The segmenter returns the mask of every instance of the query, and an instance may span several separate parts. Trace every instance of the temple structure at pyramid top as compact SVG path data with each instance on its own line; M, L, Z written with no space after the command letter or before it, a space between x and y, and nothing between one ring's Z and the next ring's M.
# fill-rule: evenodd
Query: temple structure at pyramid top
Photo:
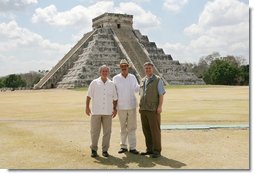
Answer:
M92 80L99 76L98 70L101 65L105 64L110 67L110 76L111 78L120 72L118 65L121 59L127 59L131 66L130 72L134 74L140 82L140 79L145 76L143 68L143 64L148 61L153 63L155 66L155 73L161 77L165 84L204 84L203 80L197 77L184 66L179 63L179 61L174 60L171 56L164 53L163 49L157 47L155 43L148 40L148 36L142 35L140 31L136 29L133 29L133 16L126 14L105 13L91 20L93 21L92 26L93 30L83 35L83 36L75 45L34 87L35 89L50 88L70 88L88 86Z
M109 13L105 13L97 17L92 20L93 24L92 26L93 28L94 29L106 27L121 28L125 28L134 29L132 28L133 22L133 15L121 14Z

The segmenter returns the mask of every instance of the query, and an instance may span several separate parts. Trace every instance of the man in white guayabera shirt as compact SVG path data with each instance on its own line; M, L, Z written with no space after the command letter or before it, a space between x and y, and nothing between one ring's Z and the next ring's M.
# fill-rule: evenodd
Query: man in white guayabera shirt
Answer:
M139 154L139 153L136 149L136 134L137 124L136 111L137 103L135 95L136 94L134 93L139 91L139 86L136 77L132 74L130 74L128 70L129 66L128 62L124 59L120 60L120 65L121 73L113 77L113 81L116 86L118 98L118 102L117 106L121 129L120 132L121 137L120 146L121 147L118 153L123 153L128 151L127 148L127 138L128 136L129 148L129 152L135 154Z
M103 128L102 151L102 155L105 157L109 156L108 152L110 141L112 122L112 117L114 118L117 113L116 105L117 107L117 97L116 88L113 82L108 78L109 72L109 67L104 65L99 68L100 77L92 81L89 86L88 91L86 102L86 113L89 117L91 114L91 127L90 131L91 135L91 145L90 147L92 152L90 157L97 157L98 142L102 125ZM90 110L90 100L92 100L92 110Z

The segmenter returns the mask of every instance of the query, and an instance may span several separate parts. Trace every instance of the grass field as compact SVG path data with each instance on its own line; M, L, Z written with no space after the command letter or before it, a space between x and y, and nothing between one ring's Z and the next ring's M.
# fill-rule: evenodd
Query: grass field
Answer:
M40 90L5 92L0 92L0 137L1 141L0 148L0 168L25 169L50 169L54 168L61 169L154 169L162 168L167 169L249 169L249 129L227 129L205 130L178 130L162 131L162 143L163 149L161 158L155 160L145 157L132 155L128 153L121 155L117 153L119 146L119 122L117 117L113 121L113 125L110 152L111 156L109 159L100 157L96 159L90 158L90 152L89 117L85 116L84 109L87 89L63 90L54 89L52 90ZM248 124L249 120L249 87L221 86L173 86L166 88L166 93L164 101L162 117L162 124L233 124L244 123ZM145 150L144 139L141 128L140 121L138 117L138 128L137 132L138 140L137 150Z
M226 124L248 122L249 114L249 92L248 87L215 86L173 86L166 89L166 93L164 99L162 118L162 124L173 124L177 123L182 124L186 124L190 123L194 124L205 123L209 122L209 124L226 123ZM3 120L56 120L83 120L85 102L87 90L83 89L78 89L74 90L48 90L26 91L2 92L0 94L0 108L1 112L0 119ZM138 101L140 97L137 95Z

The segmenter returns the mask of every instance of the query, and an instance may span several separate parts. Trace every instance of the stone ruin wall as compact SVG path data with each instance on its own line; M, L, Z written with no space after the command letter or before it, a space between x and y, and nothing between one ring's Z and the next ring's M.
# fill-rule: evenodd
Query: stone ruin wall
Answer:
M93 29L102 28L127 28L132 29L133 22L132 18L134 17L132 15L122 14L117 14L107 13L102 15L101 15L97 17L92 20L93 22L93 26L92 24Z

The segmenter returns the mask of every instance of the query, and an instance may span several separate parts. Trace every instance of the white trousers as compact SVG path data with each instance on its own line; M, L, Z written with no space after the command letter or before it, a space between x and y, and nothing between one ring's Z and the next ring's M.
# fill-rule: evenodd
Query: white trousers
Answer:
M136 134L137 124L137 120L136 107L135 109L127 110L118 110L118 115L120 123L121 128L120 132L121 138L120 144L121 148L123 148L127 149L127 139L128 137L128 141L130 150L132 150L136 149Z

